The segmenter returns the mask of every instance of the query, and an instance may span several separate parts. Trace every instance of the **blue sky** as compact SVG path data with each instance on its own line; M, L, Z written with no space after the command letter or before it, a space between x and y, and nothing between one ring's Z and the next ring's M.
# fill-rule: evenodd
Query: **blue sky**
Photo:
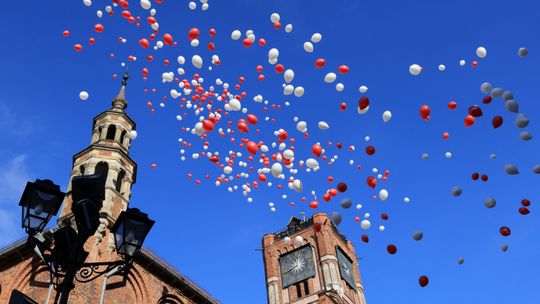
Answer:
M297 138L297 153L305 159L313 142L333 141L358 147L355 152L328 150L329 156L340 155L335 165L313 174L300 173L309 203L311 189L320 195L339 181L347 182L350 190L328 203L321 202L320 212L339 211L344 217L339 229L355 243L368 303L537 303L540 293L536 285L539 262L538 176L532 173L533 166L539 162L537 138L525 143L519 139L520 130L513 126L515 115L506 111L500 98L483 107L484 115L468 130L462 123L468 106L481 103L480 84L485 81L512 91L520 105L520 111L532 121L527 129L535 136L540 133L537 121L540 108L538 103L540 6L536 1L522 1L518 4L499 1L267 1L210 1L209 11L189 11L187 1L169 1L157 6L160 26L178 39L181 47L143 51L135 42L149 31L137 30L119 17L102 17L105 33L93 33L97 9L103 10L108 1L95 1L90 9L78 1L14 1L3 3L1 63L0 128L0 246L23 237L17 204L26 180L49 178L66 188L73 155L90 144L92 118L109 106L121 83L110 75L123 73L120 63L134 53L139 60L129 63L132 75L127 92L128 112L137 123L138 138L132 144L131 157L140 164L131 204L145 211L157 222L144 244L224 303L263 303L266 298L264 273L260 248L263 234L282 229L291 215L315 212L290 191L280 191L264 186L253 195L254 202L250 205L240 192L228 193L225 187L214 187L213 179L220 174L209 161L190 159L191 152L200 152L200 141L180 130L194 121L192 113L184 125L174 119L181 111L172 100L152 114L146 106L148 100L157 105L173 86L161 84L161 72L177 70L175 64L165 68L161 63L167 57L173 64L177 55L201 54L209 62L207 31L213 26L218 32L215 42L222 64L213 71L199 70L208 84L218 77L234 85L238 76L246 76L247 104L257 93L280 105L289 100L292 105L285 111L270 113L278 122L274 124L260 122L261 135L249 135L269 143L275 140L272 131L283 127ZM307 89L303 98L285 98L281 92L282 76L274 73L266 58L269 47L280 49L280 62L295 70L295 83ZM391 170L390 181L383 186L391 193L388 201L370 199L376 192L364 184L373 167ZM247 48L229 38L231 31L254 29L256 36L266 38L268 46ZM338 78L346 87L342 94L322 81L325 74L341 64L349 65L351 72ZM374 227L369 231L370 244L360 243L361 229L352 219L371 212ZM359 116L354 108L360 96L358 85L367 84L371 106L367 115ZM292 23L295 29L289 34L272 29L270 13L279 12L283 24ZM301 46L317 31L324 35L313 54L307 54ZM309 122L310 138L304 141L295 129L294 115ZM201 29L201 46L195 49L188 46L186 36L192 26ZM195 143L183 163L180 159L178 137ZM212 149L223 151L238 149L211 133ZM361 210L339 208L339 199L348 197L365 207ZM425 103L432 107L432 119L427 123L418 116L418 108ZM523 216L516 212L523 197L532 200L531 214ZM364 155L364 136L369 136L378 153L370 157ZM424 66L424 72L415 78L407 72L413 62ZM494 115L502 115L506 123L495 131L489 122ZM504 173L504 164L517 165L522 173L513 177ZM312 64L317 57L327 58L327 69L317 71ZM485 209L482 201L490 195L498 200L495 209ZM469 179L473 171L490 175L487 183ZM497 234L501 225L512 227L512 235L506 239ZM428 288L420 288L416 280L425 273L431 279ZM485 46L489 55L483 60L474 56L477 46ZM263 64L266 81L257 82L256 65ZM463 195L457 199L449 194L453 185L463 187ZM324 132L317 130L316 122L325 119L332 127ZM412 241L411 233L421 229L426 237L420 242ZM390 123L382 123L381 114L388 109L394 114ZM398 254L391 256L384 250L389 243L397 244ZM519 58L516 50L525 45L531 52L526 58ZM147 66L151 72L149 80L143 83L140 68ZM264 116L259 105L248 106L262 121ZM185 176L190 173L204 181L199 187ZM83 43L86 49L78 54L71 49L74 43ZM450 99L459 102L456 112L445 108ZM87 102L77 98L81 89L91 93ZM363 166L359 172L347 164L350 158ZM143 58L154 53L156 61L148 65ZM390 220L384 223L378 218L381 212L388 213ZM345 100L350 107L342 114L338 107ZM274 201L278 210L272 214L267 204ZM92 48L86 42L91 35L97 39ZM137 14L143 13L136 1L131 1ZM153 95L142 93L146 88L159 90ZM189 75L197 71L189 64L185 68ZM499 248L505 242L510 248L505 254ZM448 141L441 138L442 131L451 133ZM129 43L121 44L116 37L125 36ZM437 71L438 64L446 64L446 72ZM61 35L66 28L72 32L68 39ZM480 62L476 69L469 66L472 59ZM464 68L457 64L462 58L469 63ZM448 150L455 155L449 160L443 156ZM462 266L456 265L459 256L466 258ZM375 229L380 224L387 226L383 233ZM422 152L431 155L426 162L421 159ZM328 175L334 176L335 183L325 182ZM408 205L401 201L406 195L412 199Z

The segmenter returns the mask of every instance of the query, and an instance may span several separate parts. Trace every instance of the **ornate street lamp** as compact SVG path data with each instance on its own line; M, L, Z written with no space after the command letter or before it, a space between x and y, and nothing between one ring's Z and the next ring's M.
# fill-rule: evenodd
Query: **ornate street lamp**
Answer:
M73 203L71 208L77 229L68 224L64 224L56 228L52 233L53 242L46 240L41 233L54 214L56 215L65 196L58 185L49 180L37 180L33 183L28 182L19 204L22 208L22 224L29 237L29 242L34 245L34 249L47 265L51 273L51 283L56 286L57 292L55 303L68 303L69 292L74 288L74 280L82 283L91 281L106 273L106 277L119 273L126 276L135 256L141 248L146 237L155 222L147 217L148 215L135 208L129 208L120 214L111 231L115 236L116 250L123 259L109 262L84 263L88 254L84 249L84 245L89 237L94 234L99 225L100 212L105 198L105 190L106 174L100 174L77 176L72 179L72 195Z
M19 204L22 208L22 226L29 235L32 236L43 231L44 228L53 216L56 215L65 197L65 193L61 191L59 186L54 184L51 180L42 180L38 179L34 182L28 182L25 188Z

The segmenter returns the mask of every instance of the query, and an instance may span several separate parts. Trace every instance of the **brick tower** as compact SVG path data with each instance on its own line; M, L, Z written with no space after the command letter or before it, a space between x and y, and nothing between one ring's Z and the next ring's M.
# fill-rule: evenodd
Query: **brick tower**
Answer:
M74 176L106 173L105 196L100 214L100 224L94 236L89 238L84 245L84 250L88 252L85 262L97 263L117 261L122 259L115 250L114 237L110 230L122 211L127 209L130 199L132 186L136 179L137 165L129 156L131 141L134 137L135 123L126 113L127 103L125 96L128 74L123 77L121 89L112 102L112 107L98 115L93 119L92 136L90 145L73 156L73 163L62 211L58 220L58 226L43 233L46 238L52 238L52 232L60 226L69 225L76 227L72 211L71 181ZM69 303L86 304L100 303L115 304L152 304L219 304L216 299L147 249L143 247L136 256L128 272L122 275L118 273L107 278L105 267L83 267L75 276L75 288L70 292ZM33 249L26 240L21 240L0 250L0 303L52 303L57 297L50 270L43 257L35 253ZM22 296L26 302L18 302Z
M263 237L263 252L267 289L268 304L346 303L351 304L365 304L364 291L353 244L342 235L325 213L318 213L306 220L301 220L295 217L291 218L285 229L277 233L267 234Z

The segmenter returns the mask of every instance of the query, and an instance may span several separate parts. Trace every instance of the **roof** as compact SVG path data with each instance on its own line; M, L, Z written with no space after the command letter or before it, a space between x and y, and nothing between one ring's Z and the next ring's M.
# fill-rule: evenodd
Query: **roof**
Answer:
M200 287L184 275L181 274L175 269L150 250L143 247L136 257L136 262L140 265L144 267L150 268L156 272L159 277L167 283L180 290L183 294L185 296L195 301L195 303L208 304L219 304L220 302L214 298L206 291ZM33 252L25 238L17 241L1 249L0 250L0 268L5 264L11 264L15 261L24 261Z

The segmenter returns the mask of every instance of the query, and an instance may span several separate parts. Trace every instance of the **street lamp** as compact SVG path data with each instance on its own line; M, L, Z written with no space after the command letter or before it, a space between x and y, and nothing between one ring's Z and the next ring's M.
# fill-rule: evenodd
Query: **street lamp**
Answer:
M114 235L117 253L124 259L114 261L85 263L88 253L84 249L84 245L89 237L94 234L99 225L100 212L105 198L105 184L107 174L100 174L77 176L72 178L72 195L73 203L71 209L75 219L76 229L68 224L62 224L52 231L52 241L46 239L41 233L54 214L56 215L65 197L59 186L48 180L37 180L33 183L28 182L19 204L22 208L22 225L29 236L29 242L33 245L36 252L47 265L51 273L51 283L56 286L57 292L55 303L68 303L69 292L74 288L74 280L82 283L89 282L107 273L107 277L118 272L126 276L133 261L133 257L138 253L147 235L155 222L137 208L129 208L120 214L111 231Z

